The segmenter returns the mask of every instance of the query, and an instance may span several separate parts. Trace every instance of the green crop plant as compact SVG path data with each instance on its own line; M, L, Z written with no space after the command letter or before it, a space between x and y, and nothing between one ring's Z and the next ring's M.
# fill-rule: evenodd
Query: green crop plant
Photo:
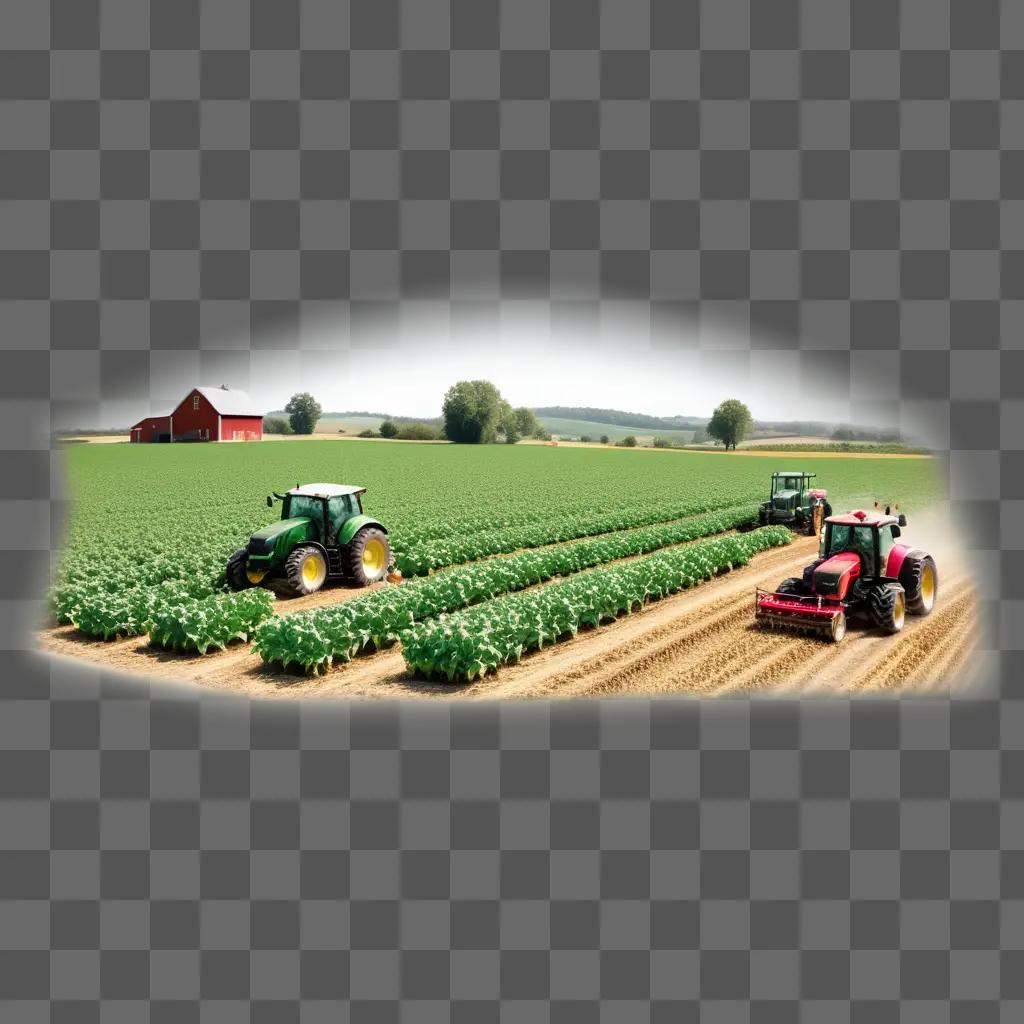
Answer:
M204 598L165 604L152 614L148 627L150 641L153 645L175 650L195 652L203 656L212 648L222 650L231 642L248 640L258 624L268 618L273 612L273 596L268 590L254 589L239 593L217 594Z
M584 537L675 520L713 511L736 504L736 496L690 499L633 508L617 508L609 511L571 516L566 515L525 526L511 527L428 541L405 549L398 547L395 552L396 566L406 576L423 575L437 568L468 562L521 549L559 543Z
M532 446L389 445L346 440L340 471L338 445L310 440L217 445L80 445L64 448L71 512L63 553L50 597L55 618L107 639L143 633L154 609L164 603L221 593L226 557L277 515L263 503L268 492L308 480L355 482L368 487L370 512L387 525L393 548L415 573L523 546L590 534L604 523L609 530L659 523L697 511L762 500L771 471L779 468L778 457L719 455ZM816 472L836 510L896 500L909 515L944 491L932 459L818 459L792 454L783 467Z
M255 633L255 649L265 661L310 672L321 672L335 662L345 662L367 649L376 650L392 645L413 623L562 576L567 576L598 565L723 532L752 521L757 507L746 505L678 522L611 534L588 540L496 558L442 571L425 579L413 580L397 588L378 590L333 606L267 620Z
M712 540L668 552L661 552L627 564L595 570L546 587L504 597L473 608L416 625L401 634L403 655L410 671L430 679L439 676L451 682L472 681L510 662L517 661L527 652L576 633L582 627L593 627L641 607L645 602L691 587L715 574L744 564L757 552L789 543L793 536L785 527L766 527L749 533Z

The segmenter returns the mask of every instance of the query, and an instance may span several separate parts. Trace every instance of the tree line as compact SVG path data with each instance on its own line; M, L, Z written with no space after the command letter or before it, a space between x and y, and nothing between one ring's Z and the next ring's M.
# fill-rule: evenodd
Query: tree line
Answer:
M440 428L429 422L410 421L406 418L383 419L377 431L366 429L357 436L415 440L446 439L455 443L476 444L504 443L514 444L525 438L550 440L550 435L540 424L534 411L527 407L513 407L490 380L458 381L447 390L443 402ZM716 408L704 431L698 433L702 440L704 434L733 450L752 431L753 421L749 408L738 400L728 399ZM285 407L286 418L270 416L264 418L264 429L267 433L308 435L313 433L323 411L319 402L308 392L293 394ZM629 436L616 443L620 446L635 447L637 438ZM671 446L665 439L655 438L655 447ZM600 442L608 444L608 437L602 434Z

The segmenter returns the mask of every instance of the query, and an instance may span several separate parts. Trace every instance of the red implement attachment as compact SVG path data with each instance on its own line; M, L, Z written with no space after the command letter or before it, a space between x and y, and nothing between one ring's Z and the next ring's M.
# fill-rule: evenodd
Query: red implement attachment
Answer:
M828 601L818 596L806 596L768 592L757 588L755 599L755 619L760 625L811 633L839 642L846 634L846 617L843 605L834 601Z

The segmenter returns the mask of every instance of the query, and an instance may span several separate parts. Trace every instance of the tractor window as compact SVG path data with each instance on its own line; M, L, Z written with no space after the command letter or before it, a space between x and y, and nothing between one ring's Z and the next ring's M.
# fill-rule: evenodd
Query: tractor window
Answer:
M333 497L329 503L330 532L332 540L336 535L342 524L353 515L358 514L358 510L353 494Z
M827 555L830 556L848 551L856 552L864 558L868 566L874 565L874 546L873 529L869 527L853 526L841 524L832 524Z
M883 567L894 544L891 526L885 526L880 528L878 532L879 540L880 559Z
M289 495L287 505L283 511L283 518L310 517L318 526L322 520L322 505L319 499L303 495Z

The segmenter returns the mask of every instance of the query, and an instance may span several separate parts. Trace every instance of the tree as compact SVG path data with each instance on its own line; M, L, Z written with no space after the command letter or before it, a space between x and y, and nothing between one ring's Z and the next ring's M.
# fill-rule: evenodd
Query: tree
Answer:
M294 394L285 407L293 431L297 434L312 434L322 413L322 408L312 395L307 392Z
M375 438L380 436L371 429L367 428L360 432L357 436L360 438Z
M292 434L293 430L288 420L283 417L271 416L266 416L263 420L263 432L266 434Z
M606 434L602 434L599 439L601 444L606 445L609 443L609 436Z
M654 448L672 448L672 442L670 439L662 437L654 437L652 443Z
M591 443L592 439L590 435L583 434L580 438L581 443Z
M398 435L399 439L406 440L426 441L439 439L440 433L438 427L433 424L421 422L404 423L400 426Z
M500 428L508 424L508 414L511 410L494 385L487 381L459 381L446 392L442 408L446 437L455 443L494 443Z
M519 430L519 425L516 412L506 400L500 399L500 406L498 432L506 444L516 444L522 436Z
M617 442L617 446L631 448L637 446L637 440L635 436L631 435L627 435Z
M730 399L721 403L715 410L706 430L707 434L721 443L728 449L734 449L751 431L753 424L751 413L747 406L738 400Z
M392 420L383 420L379 427L379 433L382 438L394 438L398 436L399 432L399 427Z
M514 410L514 415L518 432L521 437L536 437L541 429L540 425L532 409L525 407L519 407Z

